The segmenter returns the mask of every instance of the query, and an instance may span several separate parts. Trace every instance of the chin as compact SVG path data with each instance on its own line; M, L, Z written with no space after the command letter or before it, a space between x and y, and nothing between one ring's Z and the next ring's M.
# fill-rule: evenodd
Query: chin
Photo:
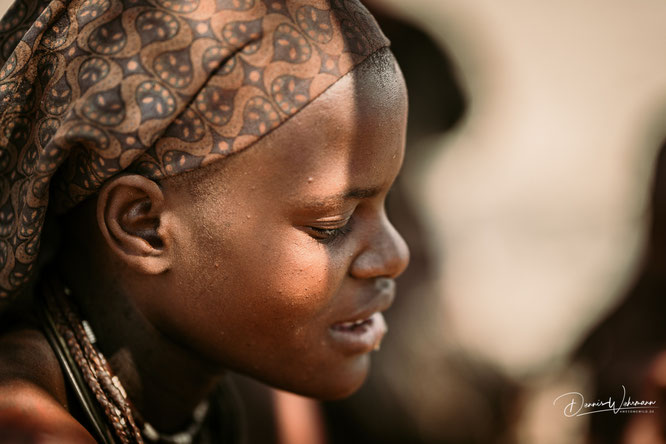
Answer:
M370 367L370 358L368 354L355 357L353 362L336 371L327 371L325 376L320 379L311 380L304 384L303 381L278 387L285 390L301 395L326 401L340 400L349 397L359 390L367 378Z

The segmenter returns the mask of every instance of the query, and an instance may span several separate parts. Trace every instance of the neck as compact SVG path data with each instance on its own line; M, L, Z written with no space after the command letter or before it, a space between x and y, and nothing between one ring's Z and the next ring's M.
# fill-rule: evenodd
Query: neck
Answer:
M61 274L70 288L80 308L82 317L89 322L97 339L96 345L106 358L113 371L124 387L129 399L142 418L160 432L169 433L179 431L191 423L193 410L208 397L223 375L222 370L197 356L194 352L179 345L158 331L136 308L124 293L114 288L113 283L82 277L92 275L79 273L75 277L66 272Z

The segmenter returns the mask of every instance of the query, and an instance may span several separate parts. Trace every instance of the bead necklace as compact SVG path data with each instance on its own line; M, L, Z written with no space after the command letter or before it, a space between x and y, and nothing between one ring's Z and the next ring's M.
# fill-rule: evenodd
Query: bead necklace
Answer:
M47 336L57 354L66 362L65 367L66 374L72 378L77 389L76 393L94 427L104 442L116 442L112 435L124 444L162 443L169 444L192 444L196 435L200 432L209 409L209 402L205 399L193 411L191 422L185 430L172 434L159 433L152 425L143 419L137 410L133 407L121 382L114 374L105 358L95 345L97 340L92 328L86 320L82 320L71 296L71 291L54 278L44 291L43 317ZM88 392L83 391L80 382L84 382ZM99 424L103 416L107 424ZM100 406L103 413L99 414ZM96 401L97 405L91 405Z

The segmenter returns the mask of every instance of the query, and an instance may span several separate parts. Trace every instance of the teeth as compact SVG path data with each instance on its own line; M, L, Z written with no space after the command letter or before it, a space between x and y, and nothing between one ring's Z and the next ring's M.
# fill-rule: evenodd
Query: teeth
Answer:
M361 319L359 320L341 323L340 326L343 328L353 328L359 326L365 322L367 320L365 319Z

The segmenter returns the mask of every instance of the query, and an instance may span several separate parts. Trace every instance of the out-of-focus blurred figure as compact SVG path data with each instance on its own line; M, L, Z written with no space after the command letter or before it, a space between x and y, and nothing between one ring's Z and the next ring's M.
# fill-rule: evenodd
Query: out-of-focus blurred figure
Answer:
M591 418L590 430L591 442L609 444L660 444L666 442L666 372L666 325L664 321L666 310L666 151L662 149L657 166L657 171L652 198L652 216L649 247L640 273L627 298L602 322L593 331L578 350L577 360L589 370L593 386L589 396L594 399L604 399L611 395L618 395L623 385L634 394L634 398L657 400L657 405L654 414L634 415L596 415Z

